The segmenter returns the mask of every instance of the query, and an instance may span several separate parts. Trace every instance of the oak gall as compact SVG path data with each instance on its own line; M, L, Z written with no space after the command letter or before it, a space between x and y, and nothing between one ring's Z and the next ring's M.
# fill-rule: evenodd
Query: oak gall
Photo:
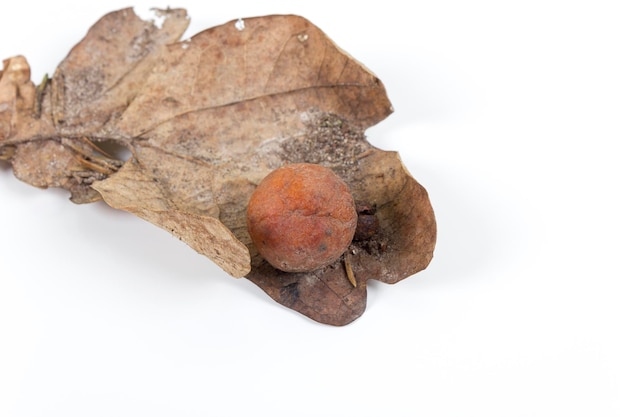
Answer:
M320 165L303 163L285 165L275 170L262 180L252 195L247 208L247 227L253 243L261 256L276 268L288 272L301 272L310 271L329 265L342 255L352 240L356 229L357 217L354 200L346 183L331 170Z

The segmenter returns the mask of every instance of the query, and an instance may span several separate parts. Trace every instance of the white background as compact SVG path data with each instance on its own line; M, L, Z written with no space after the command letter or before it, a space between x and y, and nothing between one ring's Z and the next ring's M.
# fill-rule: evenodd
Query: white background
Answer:
M101 204L74 206L64 191L35 189L14 179L7 163L0 163L0 415L9 417L136 416L611 416L626 416L625 261L624 153L626 102L626 14L618 1L452 1L303 2L269 1L190 2L169 5L186 7L193 20L188 35L238 17L280 13L300 13L321 27L336 43L376 73L385 84L396 112L366 134L380 148L399 151L409 171L428 189L438 219L439 235L435 258L428 269L396 285L370 284L367 312L353 324L340 328L321 325L277 304L247 280L235 280L170 235L137 218ZM70 1L22 1L3 4L0 16L0 59L23 53L30 61L36 83L54 68L100 16L129 3ZM145 9L158 4L136 1Z

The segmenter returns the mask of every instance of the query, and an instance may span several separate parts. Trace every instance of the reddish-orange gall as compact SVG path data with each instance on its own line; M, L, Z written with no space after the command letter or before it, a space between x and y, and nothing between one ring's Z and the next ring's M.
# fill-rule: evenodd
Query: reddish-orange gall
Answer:
M275 170L262 180L252 195L247 210L247 223L249 233L258 252L275 268L288 272L301 272L310 271L329 265L342 255L352 240L356 229L357 217L354 200L346 183L331 170L320 165L303 163L287 165Z

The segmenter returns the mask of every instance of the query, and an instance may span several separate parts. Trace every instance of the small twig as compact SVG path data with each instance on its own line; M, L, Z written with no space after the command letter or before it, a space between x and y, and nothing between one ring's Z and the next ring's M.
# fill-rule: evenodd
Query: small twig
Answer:
M83 137L83 142L86 144L95 151L99 153L105 157L111 159L115 159L114 157L102 149L87 137Z
M72 141L68 140L63 141L63 145L72 150L76 153L75 158L81 165L101 174L110 175L116 172L120 168L116 166L109 160L91 155ZM83 143L89 146L94 145L89 140L85 140Z
M348 252L347 251L344 255L344 263L347 275L347 277L350 282L355 288L357 287L357 283L353 272Z
M104 164L98 164L90 161L77 155L76 160L85 167L95 172L106 175L110 175L116 172Z

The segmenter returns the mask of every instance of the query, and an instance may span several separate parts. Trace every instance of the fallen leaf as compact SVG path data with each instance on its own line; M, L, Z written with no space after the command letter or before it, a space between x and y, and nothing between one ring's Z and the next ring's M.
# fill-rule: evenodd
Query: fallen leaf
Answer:
M396 153L375 149L364 137L365 129L387 117L392 110L383 85L372 73L336 46L320 29L299 16L270 16L234 21L204 31L187 40L178 41L189 23L184 9L156 11L165 19L162 28L138 18L130 8L105 15L71 51L52 76L37 87L30 81L29 67L23 56L6 60L0 78L0 159L9 160L17 178L39 187L61 187L70 191L73 202L84 203L102 199L113 207L128 211L174 234L235 277L245 276L278 302L324 324L345 325L360 316L365 308L367 279L393 283L424 269L432 258L436 232L435 219L425 190L408 174ZM248 200L257 183L274 169L291 162L318 163L335 171L350 187L355 200L373 208L363 216L377 217L366 236L354 241L342 258L327 267L307 273L284 273L273 268L258 255L247 232L245 215ZM103 142L113 142L128 149L132 155L128 161L118 160L100 149ZM356 287L347 277L351 271Z

